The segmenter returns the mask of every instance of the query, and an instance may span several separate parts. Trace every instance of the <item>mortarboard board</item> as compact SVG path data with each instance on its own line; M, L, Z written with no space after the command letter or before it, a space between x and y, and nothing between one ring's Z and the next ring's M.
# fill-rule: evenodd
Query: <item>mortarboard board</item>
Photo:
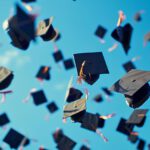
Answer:
M116 40L121 43L123 47L126 54L127 54L130 48L130 44L133 28L129 23L127 24L123 27L122 26L118 26L111 34L112 37Z
M44 41L48 41L53 40L57 37L58 33L57 32L53 27L52 23L53 19L53 17L46 19L42 21L38 24L36 35L41 37L43 40Z
M102 102L103 100L103 98L101 94L99 94L95 96L94 99L95 102Z
M81 76L81 70L82 72L82 76L84 80L88 83L92 85L94 83L98 80L100 74L108 74L109 72L103 55L102 52L95 52L91 53L82 53L74 54L74 57L76 65L78 76Z
M107 31L104 27L100 25L101 26L98 26L95 32L95 35L102 39L103 39Z
M50 67L45 66L41 66L36 76L38 79L47 80L51 79L50 78L50 75L49 70L50 72Z
M133 112L127 121L127 124L133 124L139 126L137 127L142 127L144 125L146 117L146 113L148 112L148 109L137 109L133 111Z
M131 124L127 124L126 122L127 120L123 118L121 118L116 130L117 130L117 131L129 136L132 131L134 127L135 126Z
M52 102L48 104L47 107L51 114L52 113L53 113L57 111L58 110L58 106L54 103L56 102Z
M40 91L32 92L31 95L33 97L33 101L36 106L40 105L47 102L47 99L43 90L38 90Z
M126 72L128 72L133 69L137 69L136 68L132 61L129 61L123 64L123 68L124 68Z
M86 146L84 145L80 147L80 150L91 150Z
M32 2L36 2L36 0L20 0L23 2L28 3Z
M63 63L66 70L68 70L74 68L74 63L72 59L73 58L70 58L65 60L64 59Z
M138 140L138 136L133 134L130 134L128 137L128 139L130 142L135 144Z
M11 71L5 67L0 66L0 90L2 90L8 87L10 84L13 78L13 74L12 71Z
M24 146L27 146L30 142L30 140L23 135L17 131L11 128L8 132L4 139L3 140L4 142L8 144L11 148L18 149L19 146L21 145L24 140L25 140Z
M63 60L64 58L62 52L59 50L53 53L53 57L56 63Z
M72 102L81 98L83 94L81 91L75 88L71 87L70 89L69 87L68 95L66 97L66 101L68 102Z
M140 22L142 19L141 14L142 13L138 12L134 15L134 20L138 22Z
M6 113L4 113L0 115L0 126L3 126L9 123L10 121Z
M86 99L84 98L82 99L80 99L70 103L64 106L63 112L64 112L63 118L67 118L79 113L85 110L86 110Z
M102 89L105 93L106 95L111 96L114 94L106 87L103 87Z
M143 139L139 139L139 142L137 146L137 150L144 150L145 144L146 144L144 140Z
M8 20L9 24L9 26L8 33L12 40L11 44L12 43L15 46L21 49L26 50L28 48L29 44L29 43L31 40L35 40L35 35L34 20L35 20L33 16L29 14L27 14L17 3L16 6L16 15L15 15Z
M135 108L140 106L149 98L150 92L150 88L148 83L150 79L150 72L148 71L134 70L129 71L126 75L116 82L110 89L110 90L124 94L126 98L126 100L129 106Z

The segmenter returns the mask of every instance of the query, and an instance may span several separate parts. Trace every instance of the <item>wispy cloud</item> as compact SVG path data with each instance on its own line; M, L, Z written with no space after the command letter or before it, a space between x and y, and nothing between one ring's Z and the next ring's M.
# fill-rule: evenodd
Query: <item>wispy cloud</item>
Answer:
M8 50L6 51L2 54L0 56L0 64L1 66L5 66L7 67L11 65L13 65L17 67L23 66L24 65L29 62L30 62L30 57L23 54L19 53L19 51L13 50Z

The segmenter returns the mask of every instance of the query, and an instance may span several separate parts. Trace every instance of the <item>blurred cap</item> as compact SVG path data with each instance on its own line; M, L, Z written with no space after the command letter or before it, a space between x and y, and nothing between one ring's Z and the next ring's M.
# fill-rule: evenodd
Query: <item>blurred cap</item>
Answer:
M123 27L120 26L115 29L111 34L112 37L116 40L121 43L126 54L127 54L130 48L130 44L133 28L129 23L127 24Z
M132 61L129 61L127 62L122 65L126 72L128 72L133 69L137 69L136 68Z
M53 113L57 111L58 109L58 107L55 102L52 102L48 104L47 107L50 113Z
M72 58L71 58L64 60L63 63L66 70L68 70L74 68L74 63Z
M4 113L0 115L0 127L1 127L9 123L10 123L10 121L6 113Z
M80 150L90 150L87 146L83 145L80 147Z
M114 94L108 89L110 88L104 87L102 89L105 93L106 95L111 96Z
M36 0L20 0L23 2L28 3L32 2L36 2Z
M32 92L31 95L33 97L33 101L36 106L38 106L42 104L47 102L47 99L43 90L38 90L40 91Z
M146 143L143 139L139 139L138 145L137 146L137 150L144 150L144 148L146 144Z
M103 100L103 98L101 94L99 94L95 96L94 99L95 102L102 102Z
M50 67L46 66L41 66L36 76L38 79L45 80L50 80L50 75L49 70L50 72Z
M134 18L135 21L140 22L142 19L141 14L142 13L139 12L135 13Z
M11 128L8 132L4 139L2 140L9 145L12 149L18 149L18 147L23 143L21 142L25 141L23 146L27 146L30 142L30 140L26 137L17 131Z
M106 34L107 31L103 26L99 25L96 30L95 33L95 35L102 39L103 39Z
M139 126L137 127L142 127L144 125L146 117L146 113L148 112L148 109L137 109L133 111L133 112L129 118L126 123L129 124L133 124Z
M53 53L53 57L56 63L62 61L64 58L62 52L59 50Z

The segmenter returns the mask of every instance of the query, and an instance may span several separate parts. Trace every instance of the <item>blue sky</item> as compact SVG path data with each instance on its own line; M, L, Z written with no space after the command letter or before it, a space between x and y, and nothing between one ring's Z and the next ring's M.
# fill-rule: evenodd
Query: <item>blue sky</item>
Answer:
M62 39L56 44L63 52L66 59L72 57L74 53L85 52L91 52L102 51L107 62L110 73L109 75L101 75L100 79L92 86L85 84L79 88L83 89L85 86L89 89L90 95L87 104L87 111L104 115L114 112L117 114L114 118L107 120L105 127L101 130L109 140L109 143L104 143L100 137L92 132L80 128L80 124L73 124L68 120L67 124L62 124L62 111L67 84L71 76L77 77L76 69L74 69L67 71L62 66L59 70L52 57L52 54L54 50L52 42L44 42L39 38L37 39L37 43L32 43L27 51L22 51L10 45L10 40L6 32L2 28L2 23L10 15L10 10L14 5L16 1L14 0L2 0L0 3L0 42L2 45L0 48L0 65L5 65L14 71L15 77L11 85L8 89L12 89L14 93L7 96L7 100L4 104L0 104L0 113L7 112L11 122L7 127L7 131L0 130L0 140L2 145L2 139L3 139L10 127L12 127L31 138L39 139L37 143L32 143L24 150L36 150L41 144L52 150L55 150L55 144L51 135L57 127L62 128L66 134L78 143L74 150L78 150L83 143L83 139L88 139L92 150L97 150L101 149L106 150L111 150L113 147L117 150L128 150L135 149L137 145L132 145L125 136L115 131L120 118L122 117L127 118L133 110L126 105L123 95L115 94L110 103L106 100L102 103L98 104L91 101L96 94L102 93L101 87L106 86L110 87L116 80L125 74L121 64L131 59L135 56L139 56L142 58L135 62L136 68L143 70L150 70L149 61L150 63L150 51L149 53L150 44L143 48L143 37L150 29L150 9L148 0L139 1L135 0L128 0L124 1L120 0L76 0L76 2L69 0L37 0L38 2L32 5L39 9L39 16L37 19L37 23L41 20L54 16L54 25L62 34ZM130 22L134 28L131 44L131 48L128 56L126 56L120 44L114 52L110 53L108 52L108 48L112 46L115 42L110 35L116 24L119 10L123 10L127 18L124 23ZM27 96L29 92L32 88L43 89L50 103L53 99L58 105L60 110L51 116L49 121L45 121L44 117L48 112L45 104L35 108L31 98L28 104L23 104L22 99ZM41 65L47 65L51 66L51 80L41 85L35 78L36 73ZM109 29L105 37L106 43L102 45L94 34L95 30L99 24ZM146 122L143 128L134 128L147 143L149 143L150 135L148 135L150 118L148 116ZM142 16L142 22L138 23L133 20L134 14L140 10L145 10L145 12ZM150 104L148 100L141 108L149 108ZM8 145L5 149L9 150ZM76 87L79 86L75 84Z

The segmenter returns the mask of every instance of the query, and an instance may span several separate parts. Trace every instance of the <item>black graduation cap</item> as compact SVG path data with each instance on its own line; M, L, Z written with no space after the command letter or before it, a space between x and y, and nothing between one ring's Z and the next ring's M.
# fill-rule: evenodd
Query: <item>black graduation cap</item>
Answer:
M0 66L0 90L2 90L8 87L11 83L14 76L12 71L5 67Z
M104 126L105 120L101 118L100 118L98 114L94 114L86 112L83 117L81 123L81 127L87 129L91 131L94 131L95 132L97 128L101 127L102 128Z
M95 83L98 79L100 74L108 74L109 72L103 55L102 52L94 52L92 53L82 53L74 54L74 57L77 70L78 76L82 76L82 79L86 82L91 85Z
M66 70L68 70L74 68L74 63L72 58L71 58L64 60L63 63Z
M68 95L67 93L66 100L68 102L72 102L81 98L83 94L81 91L75 88L71 87L70 89L69 87Z
M47 102L47 99L43 90L38 90L40 91L32 92L31 95L33 97L33 101L36 106L40 105Z
M133 111L133 112L127 121L128 124L133 124L139 126L137 127L142 127L144 125L146 118L146 114L148 111L148 109L137 109Z
M57 148L60 150L71 150L75 147L76 143L76 142L72 140L72 139L65 135L64 134L62 130L60 129L58 130L54 133L53 134L54 141L57 143Z
M139 139L139 142L137 146L137 150L144 150L145 145L146 143L143 139Z
M13 46L14 44L14 46L19 48L23 50L26 50L28 47L31 40L35 40L35 33L34 20L35 20L33 16L27 13L17 4L16 5L16 15L15 15L8 20L9 25L8 32L9 35L12 40L11 44L12 43Z
M137 69L136 68L132 61L129 61L127 62L122 65L126 72L128 72L133 69Z
M80 150L90 150L90 148L86 147L88 146L82 145L80 148Z
M121 118L118 125L116 129L117 131L122 133L128 136L130 135L133 130L134 126L135 125L129 124L126 123L127 120L123 118Z
M101 94L99 94L95 96L94 99L95 102L102 102L103 100L103 98Z
M135 144L138 140L138 135L130 134L128 137L128 139L130 142Z
M0 115L0 126L3 126L9 123L10 121L6 113L4 113Z
M28 3L32 2L36 2L36 0L20 0L23 2Z
M52 24L53 18L53 17L46 19L42 21L38 24L36 35L41 37L43 40L44 41L48 41L55 40L57 38L58 34L58 32L54 29Z
M55 102L52 102L48 104L47 107L50 113L53 113L57 111L58 109L58 107Z
M53 57L56 63L63 60L64 58L62 52L59 50L53 53Z
M36 76L38 79L46 80L50 80L50 75L49 70L50 72L50 67L46 66L41 66Z
M111 96L114 94L106 87L103 87L102 89L105 93L106 95Z
M137 12L134 16L134 20L138 22L140 22L142 20L141 13L142 12Z
M11 128L8 132L4 139L3 140L4 142L8 144L11 148L18 149L19 146L23 143L23 146L25 146L29 145L30 141L29 139L17 131ZM24 141L24 143L22 142Z
M107 31L103 26L99 25L96 30L95 33L95 35L102 39L103 39Z
M116 40L121 43L123 47L126 54L127 54L130 48L130 44L133 28L131 25L132 24L127 23L129 24L126 24L123 28L122 26L118 26L111 34L112 37Z
M126 75L116 82L110 89L110 90L121 93L125 95L127 104L131 107L135 108L139 107L149 98L150 94L150 87L148 83L150 79L150 71L146 71L136 70L132 69L134 70L129 71Z

